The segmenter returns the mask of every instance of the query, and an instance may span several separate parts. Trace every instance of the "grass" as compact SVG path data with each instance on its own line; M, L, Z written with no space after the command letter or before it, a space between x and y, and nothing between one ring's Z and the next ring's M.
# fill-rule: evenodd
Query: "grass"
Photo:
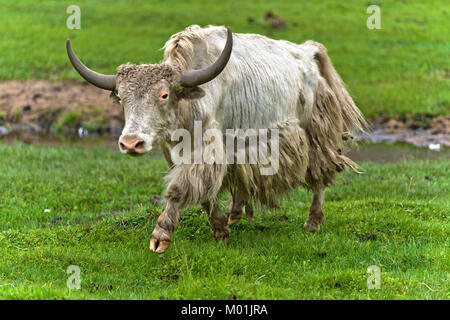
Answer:
M279 1L271 0L246 1L232 0L224 2L196 0L188 1L165 0L161 1L134 1L132 6L126 0L96 1L77 0L76 4L81 8L81 30L67 30L66 25L66 8L75 3L71 0L45 0L41 1L25 0L2 0L0 15L0 28L2 35L0 43L0 80L44 78L54 80L81 79L71 67L66 56L64 42L67 37L72 39L75 50L86 64L103 73L114 73L116 66L129 61L134 63L155 62L162 60L162 52L158 51L171 35L192 24L206 25L210 24L231 26L234 32L263 34L276 39L285 39L297 43L310 39L324 43L338 71L346 82L357 103L367 116L375 117L383 113L390 116L448 115L450 111L450 83L448 59L449 45L448 37L450 6L448 1L375 1L381 8L381 30L369 30L366 26L368 1ZM262 22L264 15L269 9L287 21L287 27L283 30L275 30ZM255 18L256 22L248 23L249 16Z
M231 227L233 237L227 246L211 238L206 217L197 206L184 211L171 248L163 255L152 254L148 249L149 238L156 219L162 209L151 204L149 200L153 194L160 194L165 190L161 180L167 169L163 160L157 157L129 158L105 148L91 150L63 147L58 148L0 144L0 299L115 299L119 298L186 299L450 299L449 212L450 173L447 159L432 161L413 161L384 165L367 162L361 164L365 174L357 175L347 171L337 179L337 185L327 191L325 207L326 220L318 233L312 234L302 229L310 201L310 194L300 189L281 202L280 210L259 208L253 221L243 221ZM66 287L68 265L77 265L81 268L82 289L69 291ZM367 290L367 268L370 264L381 267L381 289ZM365 234L376 233L376 239L366 239ZM220 199L221 209L225 206L226 193Z
M185 209L170 249L163 256L150 253L148 244L156 219L163 209L150 203L151 195L164 193L162 178L168 170L165 162L157 156L136 159L125 157L105 147L87 150L76 147L8 146L0 143L0 299L143 299L449 299L450 173L447 159L431 161L409 161L384 165L362 162L363 175L346 172L338 177L336 186L327 191L325 207L326 220L318 233L312 234L302 230L312 195L300 189L282 201L280 209L257 208L254 221L245 220L231 227L232 237L228 245L212 240L206 217L198 206ZM161 48L170 35L192 24L230 26L234 32L261 34L298 43L311 39L324 43L335 65L362 111L371 119L383 114L390 116L448 115L450 111L449 43L448 37L450 6L447 1L375 1L381 8L381 30L369 30L366 26L368 1L225 1L134 1L133 5L124 0L106 1L2 0L0 14L0 80L19 79L82 80L69 64L65 51L64 40L71 37L74 49L86 64L100 72L111 73L122 63L156 63L162 59ZM81 30L68 30L66 8L73 3L81 7ZM70 265L79 265L82 277L81 290L67 290L67 269ZM381 289L367 289L367 268L372 265L381 267ZM262 20L268 9L282 17L288 26L276 31ZM76 122L75 114L65 114L59 126ZM223 193L218 204L223 210L228 196ZM90 121L103 122L101 115Z

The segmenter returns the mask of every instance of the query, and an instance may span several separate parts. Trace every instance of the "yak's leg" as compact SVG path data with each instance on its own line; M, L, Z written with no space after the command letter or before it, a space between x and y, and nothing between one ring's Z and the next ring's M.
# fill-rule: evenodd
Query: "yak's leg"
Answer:
M179 215L179 211L183 206L200 203L204 203L208 199L215 199L220 188L225 170L225 166L217 165L215 170L208 165L199 165L185 166L175 166L171 173L172 179L165 194L166 203L166 207L164 211L157 220L150 244L150 250L157 253L162 253L166 251L172 239L173 232L178 222ZM196 171L197 175L191 175L191 170Z
M228 218L228 224L231 225L237 223L242 218L244 205L245 207L246 216L249 220L253 218L253 209L251 205L247 203L248 200L244 198L244 196L237 190L229 197L226 207L226 214Z
M247 220L252 220L254 215L254 211L252 205L249 203L248 202L245 206L245 211Z
M308 217L304 225L304 228L312 232L318 231L320 229L320 225L324 218L323 210L323 206L325 191L324 189L317 192L314 192L313 196L313 200L310 208Z
M240 196L239 192L235 192L234 194L230 195L226 207L226 213L228 220L228 224L231 225L237 223L242 218L243 212L243 208L245 204L245 200Z
M226 166L223 161L224 152L222 152L223 144L221 140L221 134L214 137L214 144L209 143L203 150L202 159L207 159L206 163L179 164L174 166L171 170L168 176L169 182L165 197L167 204L165 210L158 219L150 243L150 250L154 252L161 253L165 252L171 242L174 230L178 222L179 215L179 211L183 206L198 204L213 201L220 190L226 171ZM197 151L202 150L193 150L194 158ZM214 219L215 224L217 219Z
M158 218L152 236L150 243L150 250L157 253L164 253L167 249L172 239L173 233L178 222L179 216L179 210L181 206L182 201L182 190L176 185L170 185L165 195L167 203L164 211Z
M208 202L202 205L204 210L208 214L208 219L211 229L211 233L213 237L217 240L223 240L226 244L229 240L230 236L230 231L227 226L227 219L222 213L216 203L212 204Z

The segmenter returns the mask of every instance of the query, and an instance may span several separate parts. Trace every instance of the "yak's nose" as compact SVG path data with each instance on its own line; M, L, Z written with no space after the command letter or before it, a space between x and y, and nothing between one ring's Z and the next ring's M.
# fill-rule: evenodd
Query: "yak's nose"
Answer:
M136 136L132 135L128 135L130 136L124 136L120 138L119 142L120 148L124 153L131 154L141 154L145 152L145 144L144 140L141 139Z

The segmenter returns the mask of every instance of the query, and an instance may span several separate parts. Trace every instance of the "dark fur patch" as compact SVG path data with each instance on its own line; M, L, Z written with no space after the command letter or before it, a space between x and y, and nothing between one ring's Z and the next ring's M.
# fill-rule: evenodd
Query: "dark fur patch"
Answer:
M178 203L182 200L181 199L183 193L181 189L178 185L174 184L170 186L167 191L165 197L168 201L172 201L173 202Z
M179 70L175 67L168 64L163 63L161 64L144 64L140 65L126 64L119 66L117 70L117 79L118 83L124 82L127 83L127 87L139 96L143 96L147 92L149 92L154 84L162 80L166 80L171 86L175 87L179 86L180 74Z

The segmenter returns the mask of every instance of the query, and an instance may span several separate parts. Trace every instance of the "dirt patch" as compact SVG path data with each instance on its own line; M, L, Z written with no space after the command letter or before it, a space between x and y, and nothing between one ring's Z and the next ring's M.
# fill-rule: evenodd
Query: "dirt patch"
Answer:
M273 12L269 10L264 15L263 19L256 19L253 17L249 17L247 18L247 22L252 24L253 23L264 25L268 25L270 27L269 31L272 30L282 30L286 28L287 26L287 22L281 17L277 15ZM289 23L296 27L298 24L294 21Z
M123 120L123 113L120 107L112 105L109 100L109 92L95 87L86 83L79 83L74 81L62 82L53 82L45 80L39 80L19 81L13 80L0 83L0 125L10 130L53 131L72 131L82 127L92 130L114 131L122 128Z
M285 29L286 25L285 21L280 17L275 14L271 11L267 11L264 17L264 21L270 24L272 28L279 30L281 29Z

